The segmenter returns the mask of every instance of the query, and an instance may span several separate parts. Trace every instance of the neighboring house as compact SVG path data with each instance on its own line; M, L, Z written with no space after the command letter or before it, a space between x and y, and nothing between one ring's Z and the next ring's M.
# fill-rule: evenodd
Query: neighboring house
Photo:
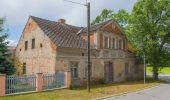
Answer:
M16 49L16 55L19 60L23 63L23 74L27 74L27 75L31 74L40 73L54 73L58 71L71 71L72 81L78 85L82 85L85 84L87 75L86 73L87 69L87 36L85 30L83 33L79 33L80 29L86 30L82 27L78 27L66 24L64 18L57 21L51 21L31 16L30 16L26 25L24 29ZM91 27L90 39L91 45L91 75L93 82L104 80L108 83L117 82L123 81L129 79L139 79L143 78L143 65L139 63L139 62L136 58L134 53L130 52L127 47L127 40L125 34L117 23L111 20L98 24Z

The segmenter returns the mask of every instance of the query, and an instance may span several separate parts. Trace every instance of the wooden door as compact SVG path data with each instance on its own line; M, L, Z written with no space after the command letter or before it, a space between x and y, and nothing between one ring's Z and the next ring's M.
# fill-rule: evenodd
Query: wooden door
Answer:
M105 62L104 61L105 74L105 79L106 83L112 83L113 81L113 63L109 61Z

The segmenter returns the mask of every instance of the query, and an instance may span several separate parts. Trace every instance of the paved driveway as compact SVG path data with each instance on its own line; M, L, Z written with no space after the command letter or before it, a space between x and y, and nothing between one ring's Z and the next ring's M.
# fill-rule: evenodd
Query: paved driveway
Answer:
M126 94L119 96L117 96L105 99L103 100L170 100L170 83L166 83L168 84L162 84L158 86L151 88L136 92ZM169 82L170 82L170 75L160 75L160 78L165 80Z

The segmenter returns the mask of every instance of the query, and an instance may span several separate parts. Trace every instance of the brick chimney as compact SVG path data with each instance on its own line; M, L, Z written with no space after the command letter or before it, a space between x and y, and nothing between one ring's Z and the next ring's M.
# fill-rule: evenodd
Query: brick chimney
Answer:
M65 24L66 20L64 19L59 19L58 22L64 24Z

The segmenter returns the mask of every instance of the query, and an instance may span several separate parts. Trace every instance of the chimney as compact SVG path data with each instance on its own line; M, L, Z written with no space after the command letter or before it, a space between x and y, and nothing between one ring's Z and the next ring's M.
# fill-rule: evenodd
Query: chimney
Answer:
M65 22L65 19L59 19L58 22L64 24L65 24L66 20Z

